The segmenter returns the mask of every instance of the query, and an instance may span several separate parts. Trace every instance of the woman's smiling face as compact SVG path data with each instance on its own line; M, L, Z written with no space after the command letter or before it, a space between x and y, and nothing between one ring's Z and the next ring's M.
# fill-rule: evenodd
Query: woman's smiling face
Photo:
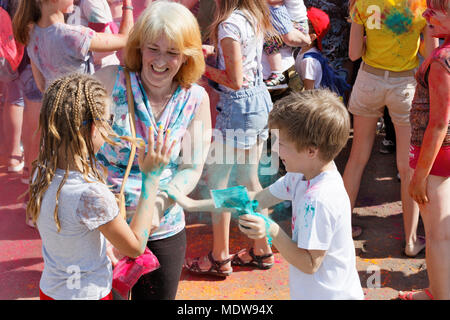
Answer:
M179 49L173 46L173 45L164 35L154 41L150 41L144 44L142 48L142 67L141 76L145 84L156 87L170 86L172 82L185 60L186 59Z

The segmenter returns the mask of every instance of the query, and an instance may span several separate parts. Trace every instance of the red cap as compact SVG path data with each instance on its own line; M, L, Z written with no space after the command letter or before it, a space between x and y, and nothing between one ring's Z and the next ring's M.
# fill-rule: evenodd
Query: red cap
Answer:
M324 38L328 31L330 27L330 20L328 15L323 11L319 9L314 7L310 7L307 11L307 15L309 20L314 28L314 32L317 36L317 45L319 50L322 50L322 39Z

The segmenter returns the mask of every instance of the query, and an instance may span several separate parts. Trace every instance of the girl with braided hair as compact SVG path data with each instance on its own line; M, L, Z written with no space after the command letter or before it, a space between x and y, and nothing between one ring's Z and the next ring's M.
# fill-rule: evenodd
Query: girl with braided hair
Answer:
M114 196L105 183L102 171L94 156L105 142L115 144L111 139L118 136L112 131L109 106L110 102L106 91L100 82L90 76L78 74L72 74L52 82L44 96L39 122L41 132L39 157L34 163L33 179L29 189L30 199L27 209L30 216L37 225L42 241L42 248L44 267L40 282L40 299L112 299L112 265L106 254L106 238L123 254L132 258L139 257L145 250L154 210L153 209L161 172L169 160L174 144L169 145L168 135L164 137L160 131L157 141L149 140L147 152L145 154L145 144L140 140L127 139L139 146L138 162L142 177L142 191L134 217L129 226L119 214L119 210ZM149 133L153 134L153 128L149 128Z

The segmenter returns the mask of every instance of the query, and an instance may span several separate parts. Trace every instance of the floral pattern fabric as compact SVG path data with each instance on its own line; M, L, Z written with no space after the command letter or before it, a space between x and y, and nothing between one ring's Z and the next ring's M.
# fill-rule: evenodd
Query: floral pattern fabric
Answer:
M161 175L160 186L169 183L177 172L180 160L181 142L198 108L207 93L201 86L194 84L188 89L178 86L165 108L158 121L155 120L150 103L143 87L139 74L130 72L131 84L134 99L135 109L136 137L148 141L149 126L156 128L162 125L165 133L169 128L171 132L171 138L177 141L172 154L171 160ZM112 186L113 192L119 193L131 150L131 143L120 139L120 146L105 144L97 154L98 159L108 170L107 183ZM113 130L120 136L132 136L130 127L127 98L125 74L123 67L119 67L116 82L112 94L112 107L111 112L114 116ZM169 237L181 231L185 225L183 209L176 204L165 212L158 229L150 237L150 241ZM128 220L136 209L141 191L141 175L136 154L125 188L125 198L127 211Z

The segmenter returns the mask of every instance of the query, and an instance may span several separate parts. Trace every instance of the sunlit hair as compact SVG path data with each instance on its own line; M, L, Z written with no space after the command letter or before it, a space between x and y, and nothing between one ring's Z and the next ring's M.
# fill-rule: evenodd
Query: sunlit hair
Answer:
M143 12L134 26L129 36L127 44L125 48L125 64L127 68L134 72L140 72L142 69L142 47L148 43L155 42L162 36L166 37L174 48L178 49L187 59L175 76L175 80L179 82L181 86L189 88L191 84L199 80L205 69L205 64L202 49L202 41L198 22L191 12L184 6L175 2L161 1L155 1L148 6Z
M12 21L13 27L13 31L15 39L23 45L27 45L29 41L30 26L38 22L41 17L41 3L45 0L20 0L19 5L14 16Z
M217 48L218 36L218 28L220 24L228 18L229 18L233 11L237 10L241 10L242 12L250 22L255 30L255 33L260 34L264 34L267 36L274 36L279 34L274 29L271 22L271 16L267 2L264 0L221 0L217 3L214 21L210 24L209 33L209 38Z
M350 118L347 110L338 95L327 89L317 89L315 90L307 90L300 92L294 92L276 102L273 108L269 114L268 124L270 129L278 129L284 132L290 141L296 145L298 151L302 151L309 147L314 147L318 148L320 158L325 161L330 161L335 158L346 144L349 137L350 129Z
M30 200L27 206L27 214L35 223L38 218L43 197L55 175L57 169L64 163L65 174L58 188L56 196L56 205L54 211L54 219L59 233L61 227L58 215L58 200L61 189L66 181L69 173L69 164L79 163L78 169L83 175L86 181L90 182L97 181L104 183L104 172L100 172L101 166L97 164L91 137L92 128L94 124L105 141L114 145L118 144L111 139L117 137L105 118L105 112L110 100L106 90L100 82L91 76L78 74L72 74L56 80L49 86L44 95L39 119L40 141L40 151L37 160L33 162L33 178L29 188Z

